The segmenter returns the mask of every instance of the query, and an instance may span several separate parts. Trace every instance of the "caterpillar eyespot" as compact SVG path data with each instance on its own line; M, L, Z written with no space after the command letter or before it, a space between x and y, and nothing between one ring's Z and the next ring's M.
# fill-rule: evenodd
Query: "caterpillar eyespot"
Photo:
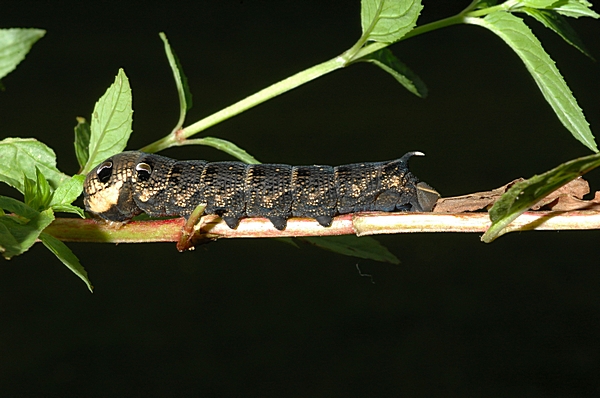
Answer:
M278 230L284 230L290 217L311 217L324 227L330 226L335 215L367 211L401 211L424 212L431 211L439 197L437 191L413 175L408 169L407 162L414 155L423 156L422 152L408 152L399 159L383 162L365 162L334 167L322 165L308 166L293 166L282 164L247 164L239 162L209 162L198 160L180 161L157 155L131 151L118 154L104 161L87 175L84 185L84 203L87 211L109 221L126 221L143 212L153 217L178 216L188 218L199 203L207 203L203 214L215 214L222 218L230 228L236 228L242 217L267 217Z
M152 169L150 165L146 163L142 162L139 162L135 167L135 168L137 172L137 177L139 181L148 181L151 175L152 171Z
M98 179L102 182L108 182L112 173L113 162L107 160L98 166L96 170L96 175L97 173Z

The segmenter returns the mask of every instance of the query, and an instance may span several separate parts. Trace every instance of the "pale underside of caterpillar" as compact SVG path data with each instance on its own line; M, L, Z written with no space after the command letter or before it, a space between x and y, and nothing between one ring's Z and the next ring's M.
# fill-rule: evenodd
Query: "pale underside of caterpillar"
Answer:
M278 230L285 229L289 217L312 217L324 227L330 226L335 215L369 211L410 211L427 212L432 210L439 196L433 188L417 179L408 169L407 162L412 155L424 155L420 152L410 152L396 160L384 162L365 162L334 167L322 165L306 166L293 166L282 164L247 164L235 161L209 162L199 160L181 161L153 154L131 151L115 155L101 163L87 175L84 185L84 203L87 211L108 221L125 222L143 212L153 217L182 216L187 219L199 204L206 204L204 214L217 214L234 230L242 217L267 217Z

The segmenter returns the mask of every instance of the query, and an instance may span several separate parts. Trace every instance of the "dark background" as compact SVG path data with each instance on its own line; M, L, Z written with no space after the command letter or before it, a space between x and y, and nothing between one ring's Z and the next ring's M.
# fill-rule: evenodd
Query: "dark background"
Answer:
M117 245L69 244L85 266L96 289L91 295L82 283L39 243L26 254L0 264L0 390L4 396L432 396L582 396L599 394L600 270L597 258L599 231L510 233L492 244L481 244L479 234L421 234L378 237L403 262L398 266L341 256L304 245L299 249L268 239L220 241L180 255L172 244ZM313 1L77 2L11 1L0 4L0 27L36 27L48 30L17 70L3 80L6 90L0 93L0 137L36 137L55 149L60 169L70 174L78 172L72 146L75 117L88 115L122 66L129 77L134 96L134 131L128 149L137 149L169 133L178 118L177 94L158 33L165 30L185 69L195 102L187 119L189 124L285 77L342 53L360 37L359 0L341 3ZM517 57L496 36L476 26L455 26L414 38L391 47L395 54L421 76L431 91L425 101L410 94L385 73L370 64L357 64L319 79L208 130L204 134L231 140L264 162L339 164L395 158L412 149L426 152L428 157L412 159L411 169L446 197L494 188L518 177L543 172L566 160L591 153L563 128ZM564 75L595 132L600 125L600 67L531 19L527 20ZM458 13L469 1L426 1L420 24ZM600 23L592 19L570 20L596 57L600 57ZM227 155L203 146L165 150L164 154L177 158L228 159ZM598 189L598 171L589 174L593 189ZM4 186L1 193L17 194Z

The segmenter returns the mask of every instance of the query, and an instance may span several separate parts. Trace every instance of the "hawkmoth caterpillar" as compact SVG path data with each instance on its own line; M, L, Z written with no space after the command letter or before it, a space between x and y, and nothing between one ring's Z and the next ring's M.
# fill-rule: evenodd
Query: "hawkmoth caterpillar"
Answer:
M284 230L290 217L311 217L324 227L330 226L335 215L367 211L415 211L424 212L431 211L439 197L438 193L427 184L418 180L408 169L407 162L412 155L424 155L420 152L408 152L399 159L385 162L365 162L334 167L325 165L293 166L282 164L247 164L235 161L209 162L200 160L180 161L158 155L131 151L115 155L96 166L86 177L84 184L84 203L87 211L109 221L124 222L143 212L153 217L168 216L182 216L187 219L198 204L206 204L204 214L217 214L234 230L242 217L267 217L278 230Z

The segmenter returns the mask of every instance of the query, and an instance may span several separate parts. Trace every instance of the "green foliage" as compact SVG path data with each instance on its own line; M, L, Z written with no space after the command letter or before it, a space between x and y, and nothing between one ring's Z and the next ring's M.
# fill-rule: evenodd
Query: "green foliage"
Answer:
M467 18L466 22L486 28L493 32L503 40L517 53L536 82L546 100L550 104L560 120L573 136L594 152L598 151L595 140L583 113L574 97L551 58L544 50L539 41L521 19L503 11L491 13L484 18Z
M132 117L132 95L128 79L123 70L120 69L113 83L95 105L92 115L90 130L91 129L88 161L82 171L83 174L88 173L92 168L105 159L124 150L131 133Z
M565 16L574 18L585 17L599 18L600 15L592 10L591 9L592 3L584 0L560 0L553 3L551 8L557 12Z
M87 286L89 290L93 293L93 287L90 282L87 273L77 258L69 248L62 242L49 234L42 232L39 236L39 238L44 245L46 247L65 265L83 281Z
M5 258L9 259L26 251L35 243L41 233L54 219L53 211L48 209L38 213L29 219L19 218L7 215L0 217L0 251ZM34 210L28 209L27 212Z
M0 29L0 79L4 78L9 73L15 69L18 64L22 61L30 50L34 43L45 35L45 30L37 29L28 29L13 28L9 29Z
M383 245L373 238L369 237L360 237L349 235L344 236L308 237L301 238L302 240L324 249L337 253L350 256L395 264L399 264L400 260L394 255Z
M24 179L24 196L25 204L35 210L40 211L48 208L52 195L51 188L44 176L36 166L36 179L35 181L25 176Z
M573 136L596 153L596 143L586 120L573 95L550 57L524 22L512 13L521 12L534 18L583 53L591 57L581 40L567 22L565 17L600 17L586 0L509 0L500 4L495 0L474 1L464 10L455 16L415 28L422 7L420 0L361 0L362 35L354 45L340 56L296 74L275 84L189 126L183 127L187 111L192 107L192 97L181 64L164 33L160 33L176 85L180 106L179 119L171 134L143 149L153 152L179 145L207 145L221 150L247 163L259 163L255 158L231 142L216 137L187 138L276 96L333 71L356 62L369 62L381 68L412 93L425 98L428 90L422 80L386 48L391 44L420 34L456 24L464 23L482 26L500 37L521 59L560 120ZM24 193L24 202L0 195L0 252L7 259L25 252L38 239L92 290L87 274L76 257L64 243L43 230L54 220L54 212L71 212L83 217L83 210L71 204L82 192L84 174L70 177L57 170L54 151L35 139L7 138L0 142L0 180ZM88 172L101 161L125 149L131 133L132 119L132 97L128 79L123 70L119 70L114 82L96 104L88 124L84 118L78 118L75 130L75 153L83 174ZM489 213L493 223L482 239L487 242L502 234L505 226L544 196L580 175L600 165L600 155L593 155L563 164L552 170L515 185L496 204ZM399 260L375 240L367 237L344 236L340 237L302 238L315 245L342 254L398 264ZM36 29L0 29L0 79L14 69L36 41L44 35L45 31Z
M406 0L402 1L386 0L361 0L361 23L363 35L363 40L390 43L396 42L415 27L419 15L423 7L420 0Z
M566 19L557 12L552 10L537 9L526 7L521 10L528 15L534 18L545 26L545 27L550 29L556 33L568 43L593 60L594 58L587 49L584 44L575 31L568 23Z
M85 118L77 117L77 124L74 129L75 137L74 146L76 155L81 172L88 161L89 157L89 145L91 133L90 125Z
M6 183L11 186L24 193L24 176L32 180L36 180L36 167L41 172L52 187L55 188L70 177L56 169L56 157L54 151L43 143L31 138L6 138L0 142L0 158L4 160L0 164L0 181Z
M535 204L542 198L581 175L585 174L600 165L600 153L573 160L560 165L553 169L540 175L536 175L525 181L519 182L510 188L494 205L490 211L490 217L492 221L492 225L481 238L485 242L490 242L504 233L503 229L511 222L521 214Z
M407 66L396 58L392 52L386 48L358 59L358 61L369 62L374 64L388 73L401 84L410 92L422 98L426 97L428 93L425 83Z
M172 70L177 89L180 106L180 117L174 131L175 132L180 129L183 125L187 111L192 108L192 95L188 85L187 78L184 73L180 62L176 54L169 43L165 33L161 32L159 35L164 44L165 52Z

